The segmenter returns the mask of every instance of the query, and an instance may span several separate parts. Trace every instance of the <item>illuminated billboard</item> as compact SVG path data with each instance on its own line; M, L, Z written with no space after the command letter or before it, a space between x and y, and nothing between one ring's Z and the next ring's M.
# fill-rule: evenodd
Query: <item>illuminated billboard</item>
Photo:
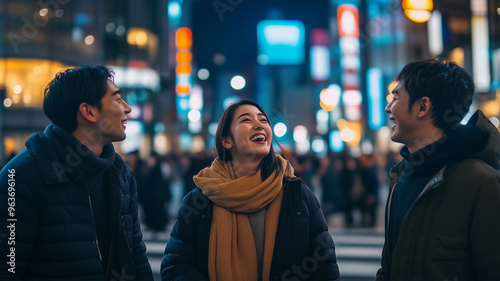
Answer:
M297 65L303 63L305 56L305 29L303 23L297 20L261 20L257 26L258 63L262 65Z

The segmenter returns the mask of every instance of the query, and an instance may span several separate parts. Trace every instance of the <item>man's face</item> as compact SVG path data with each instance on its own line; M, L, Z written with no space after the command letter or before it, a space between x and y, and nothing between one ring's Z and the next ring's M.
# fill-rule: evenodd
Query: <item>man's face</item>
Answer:
M419 137L417 132L419 127L417 115L418 113L418 103L413 103L411 111L409 105L409 95L404 86L403 82L400 82L395 88L392 93L393 95L393 100L386 106L385 111L389 114L389 118L392 124L391 128L392 132L391 139L395 142L404 143L402 144L408 145L414 142Z
M100 132L102 134L104 142L111 142L124 140L126 136L125 131L126 127L125 125L128 119L127 114L131 112L131 107L121 98L121 91L110 79L107 82L108 87L106 93L101 100L101 109L97 111L97 128Z

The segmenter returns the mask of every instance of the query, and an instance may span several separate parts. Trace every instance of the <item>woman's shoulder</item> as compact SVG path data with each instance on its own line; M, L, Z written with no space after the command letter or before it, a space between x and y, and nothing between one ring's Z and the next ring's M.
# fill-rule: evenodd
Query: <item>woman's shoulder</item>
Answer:
M200 189L196 187L192 190L186 194L181 203L180 207L193 207L197 209L203 209L207 208L213 204L208 197L204 195Z
M306 205L311 206L311 205L316 206L317 204L317 199L313 191L298 177L295 177L291 178L284 178L284 182L287 187L287 191L288 189L294 196L296 198L301 201L303 201Z

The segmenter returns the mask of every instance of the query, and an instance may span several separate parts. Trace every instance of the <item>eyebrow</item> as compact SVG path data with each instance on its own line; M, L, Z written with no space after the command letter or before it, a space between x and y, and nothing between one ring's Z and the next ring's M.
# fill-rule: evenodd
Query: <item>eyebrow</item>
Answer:
M237 117L237 120L242 117L245 116L250 116L250 113L245 113L241 114L241 115ZM263 113L259 113L256 115L260 116L264 116L264 114Z
M121 90L118 90L114 92L113 91L112 96L119 94L120 94L121 96L122 92Z

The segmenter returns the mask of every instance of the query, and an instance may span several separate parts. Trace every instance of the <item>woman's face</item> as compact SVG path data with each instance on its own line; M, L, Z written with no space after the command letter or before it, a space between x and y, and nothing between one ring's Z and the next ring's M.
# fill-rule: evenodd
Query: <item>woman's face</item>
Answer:
M231 152L232 157L232 161L261 161L270 151L272 143L272 130L268 121L264 114L255 106L246 104L240 106L235 110L232 122L230 128L230 136L223 139L222 142L223 146Z

